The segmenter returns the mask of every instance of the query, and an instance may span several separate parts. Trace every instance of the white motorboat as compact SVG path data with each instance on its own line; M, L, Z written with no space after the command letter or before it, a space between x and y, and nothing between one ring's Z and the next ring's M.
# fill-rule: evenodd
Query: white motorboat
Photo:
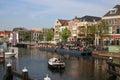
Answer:
M5 58L14 57L15 57L16 54L14 50L15 49L9 48L9 50L5 52Z
M5 58L13 57L17 54L16 53L12 52L5 52Z
M49 68L53 68L56 69L54 68L59 69L64 69L65 67L65 62L62 61L58 58L52 57L54 58L50 58L48 62L48 66Z

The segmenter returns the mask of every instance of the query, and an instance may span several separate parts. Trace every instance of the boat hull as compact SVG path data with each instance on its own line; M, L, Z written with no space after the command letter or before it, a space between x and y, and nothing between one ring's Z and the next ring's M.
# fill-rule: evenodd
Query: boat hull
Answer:
M81 51L77 50L71 50L61 49L57 48L56 51L58 54L64 54L62 55L66 54L70 54L68 55L78 57L81 56L91 56L92 52L88 50Z
M5 58L13 57L17 54L11 52L5 52Z
M59 64L55 65L52 65L48 63L48 67L51 69L65 69L65 65L57 65Z

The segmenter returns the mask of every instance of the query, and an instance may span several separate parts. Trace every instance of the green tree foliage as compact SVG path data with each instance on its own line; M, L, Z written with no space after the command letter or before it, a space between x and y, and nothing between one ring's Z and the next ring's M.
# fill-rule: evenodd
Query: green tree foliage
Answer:
M52 40L54 36L54 32L53 29L49 29L46 34L46 39L47 41L51 41Z
M109 27L108 23L104 20L101 20L96 26L96 33L100 32L99 33L100 37L101 36L105 34L108 34L109 32Z
M39 35L37 38L38 41L42 41L43 40L43 36L44 35L40 34Z
M88 27L78 27L79 33L78 35L81 36L85 37L85 38L91 42L94 41L95 37L95 34L100 37L99 38L103 37L101 36L107 34L108 34L109 30L109 27L106 21L104 20L99 21L97 24L86 26Z
M105 35L103 34L108 34L109 28L109 27L106 21L104 20L102 20L97 23L99 24L90 25L92 26L87 26L87 28L83 28L79 27L78 29L79 31L79 35L81 35L81 34L87 37L91 36L91 34L93 38L94 36L92 35L97 34L100 36Z
M23 39L26 41L30 39L30 36L28 32L25 32L23 35Z
M60 36L62 41L67 41L68 37L72 36L71 35L70 29L69 31L66 27L65 29L62 30L62 32L60 32Z

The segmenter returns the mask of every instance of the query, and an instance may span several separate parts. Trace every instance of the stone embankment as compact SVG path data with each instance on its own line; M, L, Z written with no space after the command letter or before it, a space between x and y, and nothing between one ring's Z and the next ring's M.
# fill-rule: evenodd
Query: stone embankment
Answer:
M105 57L109 57L118 58L120 59L120 52L115 53L115 52L102 51L93 51L92 53L92 57L93 56Z

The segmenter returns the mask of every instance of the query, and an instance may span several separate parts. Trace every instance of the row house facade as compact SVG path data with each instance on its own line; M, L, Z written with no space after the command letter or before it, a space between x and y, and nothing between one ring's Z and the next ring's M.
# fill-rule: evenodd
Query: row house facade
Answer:
M84 16L80 18L75 16L72 20L66 20L60 19L56 20L54 27L54 33L55 31L54 40L57 42L62 41L60 39L59 32L63 31L62 30L62 29L67 28L70 30L71 34L71 35L68 39L68 41L77 41L83 38L85 38L85 34L83 37L83 35L81 32L82 35L80 35L80 32L78 28L85 28L90 27L88 26L98 23L96 22L102 19L100 17L90 16Z
M76 15L75 18L74 18L68 22L68 27L66 27L70 30L71 34L71 35L68 39L68 41L77 41L77 26L78 28L77 23L79 23L79 19Z
M41 35L43 36L43 40L41 41L45 41L46 40L45 36L46 32L47 34L48 28L34 28L29 31L32 32L32 37L33 35L32 39L33 37L33 41L38 41L38 36Z
M60 42L61 41L59 33L64 29L69 26L68 25L69 20L61 19L59 19L55 21L54 28L54 39L55 43Z
M4 41L8 42L9 40L10 35L12 31L8 31L4 30L6 31L0 31L0 42Z
M77 37L80 41L81 39L85 39L87 44L95 44L95 45L99 45L99 36L95 34L93 35L93 34L91 35L91 33L88 33L86 30L93 25L97 24L102 19L100 17L96 17L96 16L88 16L88 15L87 16L84 16L80 18L80 22L77 25L78 26L78 30L77 30L78 37ZM91 35L91 36L94 36L94 41L89 38L87 39L86 36ZM80 30L85 30L85 31L80 31ZM79 30L79 29L81 29ZM88 41L89 40L89 41Z
M72 22L71 20L68 25L70 25L68 27L70 30L72 34L71 36L73 41L79 40L85 38L85 36L88 34L86 33L81 33L83 32L78 29L82 28L80 29L85 28L86 28L86 29L90 26L94 24L97 24L98 21L102 19L100 17L90 16L84 16L80 18L76 17L73 19L72 18ZM72 24L72 25L71 26L71 24Z
M106 13L102 18L104 20L106 20L109 26L109 34L105 35L102 37L103 45L107 46L112 45L120 45L120 5L117 5L115 6Z
M9 43L12 43L12 45L15 45L20 42L24 41L23 34L27 32L28 32L27 29L19 27L20 28L15 28L13 29L11 35L10 33Z
M23 35L27 33L29 37L29 39L27 41L30 42L38 42L38 39L37 39L40 34L42 34L44 37L45 32L43 32L48 30L44 28L38 29L34 29L28 30L24 28L18 27L20 28L14 28L11 34L10 35L9 42L13 44L14 45L16 45L18 43L24 42L27 40L24 39Z

